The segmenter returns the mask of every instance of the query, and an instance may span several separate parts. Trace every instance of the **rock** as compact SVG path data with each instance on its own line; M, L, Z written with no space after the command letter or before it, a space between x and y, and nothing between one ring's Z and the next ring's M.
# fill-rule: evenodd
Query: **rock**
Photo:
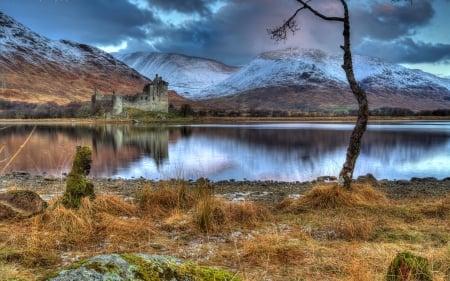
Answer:
M45 279L49 281L82 280L110 280L121 281L134 280L138 281L142 280L163 281L193 281L201 280L206 281L213 280L218 281L233 280L237 281L242 279L229 272L222 270L199 266L193 263L183 261L179 259L167 256L143 254L110 254L96 256L84 261L76 263L67 269L59 272L52 277Z
M372 174L368 173L367 174L363 176L359 176L356 181L357 182L359 183L371 185L373 187L374 187L378 186L378 182L377 180Z
M337 181L337 177L333 176L321 176L317 177L316 181L321 182L333 182Z
M35 215L44 211L48 204L36 193L32 191L24 190L15 190L0 194L0 220L3 220L13 218L20 218L29 217Z

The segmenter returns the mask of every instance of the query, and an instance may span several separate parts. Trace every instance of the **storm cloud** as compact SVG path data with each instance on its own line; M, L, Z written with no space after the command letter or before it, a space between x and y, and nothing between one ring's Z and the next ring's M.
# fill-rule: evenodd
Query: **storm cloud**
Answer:
M158 8L167 11L175 11L188 14L194 13L198 13L200 15L207 15L211 13L210 9L208 5L211 1L209 0L192 0L188 1L184 0L170 0L172 1L164 0L146 0L150 9L154 8Z
M450 44L433 44L422 42L417 42L410 38L406 38L398 40L390 41L368 40L359 45L357 51L362 54L372 56L381 57L392 62L399 63L421 63L428 62L432 63L441 62L450 62Z
M35 31L48 37L55 40L66 39L94 45L98 44L102 45L115 44L128 38L145 39L146 34L141 28L142 25L150 23L155 24L162 24L154 15L151 11L146 11L140 10L135 6L124 0L117 1L99 0L31 0L9 1L2 0L2 10Z
M342 24L338 22L324 22L305 10L297 16L298 31L284 42L277 43L270 39L266 29L278 26L300 6L296 0L195 0L190 1L178 0L32 0L11 1L0 0L2 10L34 30L53 39L67 39L97 46L118 45L127 41L127 48L123 52L138 51L154 51L179 53L216 59L232 65L243 65L261 52L291 47L316 48L331 52L341 52L338 46L342 44ZM352 44L354 53L379 57L392 62L403 62L408 63L448 61L450 40L447 29L450 21L444 11L449 11L450 0L414 1L412 5L407 0L394 3L390 0L349 0L351 20ZM342 8L338 0L314 0L309 3L325 14L332 16L342 16Z

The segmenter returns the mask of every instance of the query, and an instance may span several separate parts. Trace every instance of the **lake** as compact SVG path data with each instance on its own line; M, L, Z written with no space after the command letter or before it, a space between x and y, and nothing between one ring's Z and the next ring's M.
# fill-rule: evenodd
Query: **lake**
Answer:
M15 155L35 125L6 123L0 124L0 168L3 172L24 171L34 174L49 174L60 176L69 172L76 145L90 146L93 150L92 177L110 177L160 179L174 178L195 179L203 176L214 181L231 179L244 180L308 181L321 176L337 176L344 160L347 145L353 124L345 123L304 122L298 123L211 124L179 126L111 125L75 125L39 124L19 154ZM413 177L434 177L441 179L450 176L450 121L390 121L370 124L366 132L354 176L372 173L377 179L409 179Z

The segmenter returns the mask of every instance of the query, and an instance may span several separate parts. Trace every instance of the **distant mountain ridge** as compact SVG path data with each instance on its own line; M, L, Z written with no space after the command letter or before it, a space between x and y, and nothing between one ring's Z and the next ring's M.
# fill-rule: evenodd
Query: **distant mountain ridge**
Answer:
M0 96L1 100L35 103L55 102L59 104L65 104L75 101L89 101L95 88L102 92L114 92L128 94L140 92L148 79L109 54L94 47L66 40L53 41L32 31L5 14L0 12L0 69L2 76Z
M167 73L167 80L172 80L171 87L181 95L198 101L212 108L246 111L253 110L310 111L330 110L347 112L356 108L356 102L350 91L342 66L342 55L332 55L319 50L291 48L283 50L262 53L240 69L228 68L223 72L223 66L219 67L219 72L212 67L202 65L202 58L189 58L189 62L178 63L183 55L165 54L149 54L135 53L131 55L123 55L118 57L127 63L134 62L130 65L143 74L148 73L148 69L156 73ZM450 80L417 70L408 69L402 66L385 62L379 59L354 55L354 70L356 78L367 93L372 109L388 107L393 108L405 108L416 111L450 108ZM185 85L196 85L195 90L188 89ZM208 79L203 77L215 77L218 79ZM201 84L193 79L201 80Z
M157 74L162 76L165 80L169 82L169 88L175 91L186 98L198 98L199 94L208 86L216 84L225 79L238 70L238 68L226 65L217 61L208 59L177 54L149 52L133 52L135 53L115 54L115 57L137 70L143 75L152 78Z
M350 91L344 72L341 67L342 61L342 55L331 55L318 50L288 49L284 50L263 53L229 77L217 84L211 86L202 91L202 99L207 101L210 106L219 106L223 104L228 104L230 108L239 107L243 110L256 109L291 110L338 110L347 111L356 108L356 102ZM443 108L450 109L450 80L438 77L422 71L408 69L402 66L385 62L379 59L354 55L354 71L357 81L367 91L371 109L387 107L396 108L407 108L415 111L439 109Z

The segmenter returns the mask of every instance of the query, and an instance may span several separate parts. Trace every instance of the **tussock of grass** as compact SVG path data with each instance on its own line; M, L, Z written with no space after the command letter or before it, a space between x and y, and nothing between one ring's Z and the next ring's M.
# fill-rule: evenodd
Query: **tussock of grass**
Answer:
M246 260L250 265L257 266L266 266L268 262L274 265L282 264L285 265L293 265L297 266L302 264L307 256L301 245L306 242L302 239L296 239L288 236L276 234L268 234L264 235L260 235L250 240L244 241L242 247L242 258Z
M127 202L120 197L116 195L107 194L97 197L93 203L93 207L96 212L102 212L113 215L120 216L126 216L131 217L136 216L138 210L135 204Z
M333 225L332 229L335 230L336 238L343 239L349 241L353 241L357 240L362 241L366 241L370 239L374 234L376 227L372 221L365 219L356 219L342 218Z
M334 183L330 184L325 184L317 185L311 190L297 200L293 201L291 205L287 208L296 210L317 209L327 209L344 208L358 206L371 206L385 204L387 200L384 194L368 185L352 184L351 189L347 190L340 186Z
M194 221L203 232L210 233L214 233L227 231L235 225L247 226L248 227L254 226L263 221L269 221L273 217L267 208L251 202L240 203L234 202L229 202L221 198L209 197L205 197L199 200L195 208L194 215Z
M195 203L195 197L192 190L187 190L184 182L181 181L172 186L170 182L164 182L160 183L156 186L150 186L144 187L138 196L137 200L139 208L145 213L151 216L159 216L164 215L175 209L182 209L182 210L191 208Z

